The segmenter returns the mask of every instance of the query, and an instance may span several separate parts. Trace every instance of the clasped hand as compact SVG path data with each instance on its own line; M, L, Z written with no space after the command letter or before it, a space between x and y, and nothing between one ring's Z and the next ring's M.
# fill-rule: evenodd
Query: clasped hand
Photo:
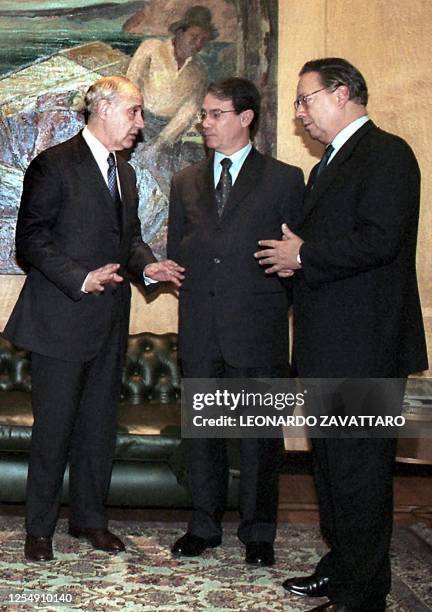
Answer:
M262 247L267 247L266 249L255 252L254 257L259 260L259 264L263 266L270 266L265 271L266 274L278 273L278 276L285 278L292 276L301 266L297 260L300 248L303 243L302 239L290 230L287 224L282 224L282 240L261 240L257 243Z
M184 274L182 273L186 270L174 261L168 259L159 262L155 262L147 265L144 270L145 276L157 281L171 282L179 288L183 279L184 281Z

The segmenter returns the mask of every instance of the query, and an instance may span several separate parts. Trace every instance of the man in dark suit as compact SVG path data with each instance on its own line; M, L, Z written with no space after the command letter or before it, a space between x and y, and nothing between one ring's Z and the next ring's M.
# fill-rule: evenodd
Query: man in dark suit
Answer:
M388 378L386 392L393 398L387 405L385 394L382 400L382 413L401 408L407 375L428 368L415 267L416 243L419 211L420 173L414 154L405 141L376 127L367 115L367 85L359 71L342 58L327 58L309 62L301 69L295 104L296 114L309 134L327 147L323 160L312 170L305 195L305 218L298 235L285 226L282 241L259 241L265 249L256 254L262 264L269 265L268 274L294 275L294 358L299 376L317 378L346 378L355 394L356 379ZM335 439L313 439L314 472L320 507L321 528L330 548L311 576L288 579L283 586L294 594L318 597L328 595L331 602L313 609L320 610L374 612L384 610L391 577L389 553L393 514L392 497L392 474L396 445L395 438L364 437L347 439L342 436Z
M52 560L52 537L58 516L64 471L68 460L70 467L70 507L69 534L85 538L96 548L114 553L124 550L124 543L107 529L105 502L109 487L115 444L117 409L120 394L122 362L127 339L130 303L129 276L144 285L143 273L152 280L181 282L181 268L171 261L157 262L148 246L142 242L137 211L137 194L133 169L114 152L132 146L138 132L144 125L142 116L143 100L139 89L124 77L107 77L92 84L85 97L88 124L84 130L68 141L45 151L34 159L26 172L16 231L17 256L29 268L26 282L4 332L5 337L32 353L32 402L34 417L27 487L25 556L30 561Z
M212 151L209 159L186 168L173 177L168 228L168 256L176 259L186 270L179 301L179 346L183 375L187 378L225 378L278 377L286 375L288 356L288 294L277 276L266 276L253 258L259 236L277 237L280 220L297 224L304 187L301 170L258 153L249 141L259 121L260 95L253 83L243 78L229 78L210 85L200 115L205 143ZM246 546L246 563L268 566L274 562L273 544L276 528L278 489L278 461L281 439L241 439L240 515L239 538ZM228 471L225 439L189 439L187 449L188 480L194 509L187 533L174 544L172 551L178 555L194 556L221 543L222 531L221 523L226 503Z

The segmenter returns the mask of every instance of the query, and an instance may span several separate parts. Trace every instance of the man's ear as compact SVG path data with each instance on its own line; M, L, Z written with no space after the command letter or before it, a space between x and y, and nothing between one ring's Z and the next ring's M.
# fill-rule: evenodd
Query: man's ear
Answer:
M111 107L110 103L107 100L103 99L98 103L97 110L97 114L101 119L105 119Z
M337 100L339 106L343 106L348 102L350 98L350 94L349 89L347 85L340 85L335 91L336 96Z
M240 114L241 122L242 126L247 127L250 125L254 117L254 111L250 109L243 111Z

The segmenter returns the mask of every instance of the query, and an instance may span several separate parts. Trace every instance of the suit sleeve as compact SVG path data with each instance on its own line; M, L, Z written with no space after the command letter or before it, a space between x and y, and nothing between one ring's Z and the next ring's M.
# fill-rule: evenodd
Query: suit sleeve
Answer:
M58 216L61 212L63 198L61 172L53 161L43 156L39 156L32 161L25 174L23 189L16 230L16 247L18 259L39 270L50 281L75 302L82 298L80 289L89 271L64 253L55 239L55 224Z
M394 260L402 248L407 230L418 221L420 189L420 173L417 162L411 150L403 140L391 142L386 151L372 152L368 161L364 180L359 191L358 202L347 202L347 206L355 206L355 220L351 231L336 238L306 241L300 249L303 271L306 281L311 284L335 281L353 276L386 265Z
M283 188L284 192L283 199L281 205L281 218L294 232L298 230L303 220L303 202L305 187L303 171L299 168L291 167Z
M149 245L142 240L142 236L141 225L138 214L138 193L136 187L136 176L131 166L129 168L132 174L135 185L134 192L135 190L134 209L134 227L129 247L129 254L127 264L127 270L132 276L134 281L140 283L144 288L150 292L160 285L158 283L153 283L149 285L145 285L143 276L145 266L157 261Z
M168 258L181 263L181 244L184 228L184 214L183 216L181 201L178 195L178 189L176 185L176 178L174 177L171 184L169 207L168 225L167 254Z
M290 167L288 175L284 181L283 188L283 196L280 211L281 219L282 223L286 223L292 231L297 232L303 220L303 202L305 187L303 170L295 167ZM288 303L292 305L293 278L279 278L280 282L286 290L287 294Z

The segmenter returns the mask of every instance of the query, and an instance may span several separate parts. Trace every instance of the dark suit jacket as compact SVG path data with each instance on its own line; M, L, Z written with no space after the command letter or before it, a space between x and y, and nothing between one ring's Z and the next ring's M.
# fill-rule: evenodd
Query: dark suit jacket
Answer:
M286 363L288 351L287 315L289 303L286 290L276 275L267 276L252 255L258 250L258 240L266 238L280 238L282 221L296 227L300 217L304 184L301 170L263 155L252 149L241 169L220 220L217 213L214 195L213 157L186 168L175 175L172 182L168 228L168 257L174 259L186 268L186 277L180 290L179 319L180 356L184 360L200 361L208 350L212 330L217 330L217 339L225 361L234 367L254 367ZM213 326L213 311L216 319Z
M420 189L420 173L414 154L404 140L381 130L369 121L349 139L327 167L312 190L308 188L305 200L305 219L298 234L306 241L301 248L302 271L296 274L294 287L295 357L299 375L314 377L399 377L428 368L415 265Z
M130 282L125 278L122 284L114 288L107 286L101 295L82 294L81 288L88 272L108 263L121 263L121 275L131 275L142 282L143 266L156 260L148 246L142 242L137 211L137 195L134 170L118 156L118 168L122 197L122 228L119 227L113 200L89 147L80 133L68 141L44 151L32 161L25 175L23 191L16 232L17 256L30 268L24 286L3 335L19 346L44 355L69 360L84 361L93 358L108 336L115 318L120 317L126 335L129 320Z

